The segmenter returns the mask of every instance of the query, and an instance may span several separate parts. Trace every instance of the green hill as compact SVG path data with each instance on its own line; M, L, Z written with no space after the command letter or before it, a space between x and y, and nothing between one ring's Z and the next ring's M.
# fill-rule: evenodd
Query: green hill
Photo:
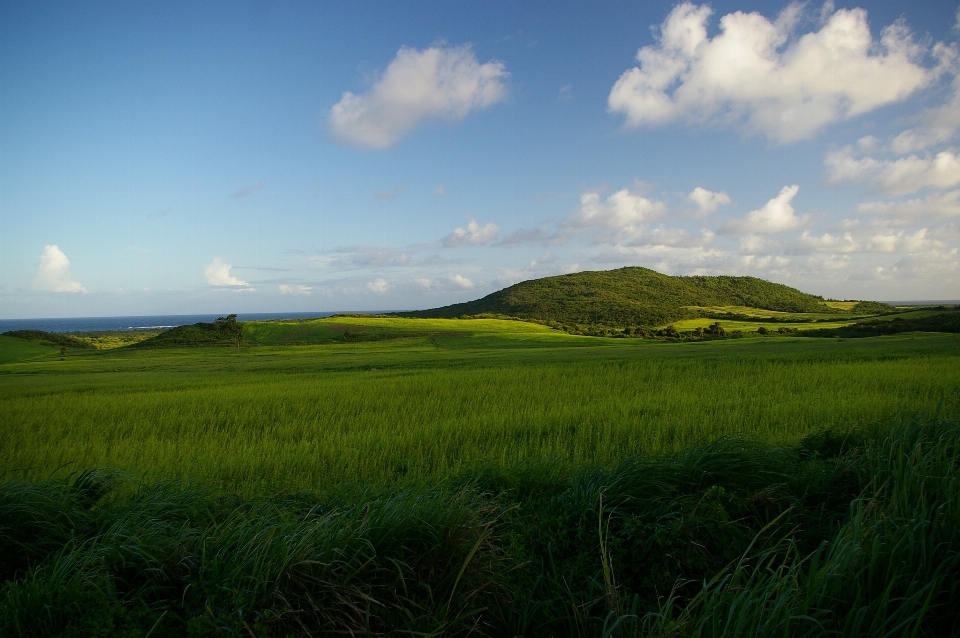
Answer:
M2 333L6 336L46 346L66 347L84 349L90 349L95 347L89 342L74 336L60 333L54 333L37 330L16 330Z
M400 316L439 318L485 315L504 315L537 321L618 326L638 325L651 326L661 325L684 318L703 316L704 312L694 307L743 306L775 311L833 314L838 311L826 305L821 297L808 294L787 286L752 277L714 276L668 276L642 267L626 267L616 270L583 272L521 282L477 300L429 310L395 313Z
M236 321L236 314L232 314L226 317L220 317L212 323L199 323L174 327L132 345L135 348L150 348L170 346L236 345L243 342L243 329L242 324Z

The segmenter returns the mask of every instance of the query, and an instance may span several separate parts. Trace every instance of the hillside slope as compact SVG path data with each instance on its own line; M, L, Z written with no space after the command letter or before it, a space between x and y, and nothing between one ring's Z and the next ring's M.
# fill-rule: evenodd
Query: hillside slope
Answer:
M627 267L608 271L588 271L521 282L477 300L429 310L395 313L400 316L442 318L491 314L562 323L601 324L612 326L642 325L653 326L699 315L691 306L745 306L775 311L829 313L837 312L825 304L821 297L808 294L787 286L752 277L712 276L671 277L642 267Z

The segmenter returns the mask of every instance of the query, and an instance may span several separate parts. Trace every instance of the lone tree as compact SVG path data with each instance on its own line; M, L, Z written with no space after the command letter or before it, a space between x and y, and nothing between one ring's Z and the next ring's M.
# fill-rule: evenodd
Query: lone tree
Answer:
M243 340L243 329L241 324L236 321L237 314L231 314L225 317L218 317L214 323L222 338L226 338L236 342L238 351Z
M706 333L710 335L717 336L725 336L725 332L719 322L715 322L706 329Z

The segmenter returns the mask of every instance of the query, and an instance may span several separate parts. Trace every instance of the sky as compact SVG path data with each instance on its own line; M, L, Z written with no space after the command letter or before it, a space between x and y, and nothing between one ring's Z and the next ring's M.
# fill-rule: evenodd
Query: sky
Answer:
M246 2L6 2L0 3L0 318L255 312L403 310L433 307L475 299L523 280L581 271L643 266L671 275L750 275L834 299L960 300L960 7L949 2L712 2Z

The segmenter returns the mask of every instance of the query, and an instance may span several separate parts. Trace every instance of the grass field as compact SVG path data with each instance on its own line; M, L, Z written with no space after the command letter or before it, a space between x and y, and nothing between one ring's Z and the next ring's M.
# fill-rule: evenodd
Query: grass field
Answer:
M23 637L420 635L424 636L625 637L957 635L960 630L960 491L960 334L914 333L853 339L774 336L691 342L577 336L520 321L338 317L308 322L244 324L244 346L76 348L68 350L0 337L0 634Z
M152 479L188 477L248 494L288 489L328 489L349 481L364 480L383 485L399 480L440 478L484 462L510 466L531 458L551 458L570 467L588 464L609 465L628 455L667 453L730 434L769 444L793 444L812 432L883 423L938 406L949 415L960 405L960 336L932 334L849 340L776 337L681 344L572 336L534 324L494 320L431 320L343 317L285 326L276 322L246 324L244 348L223 347L70 351L64 361L57 350L0 337L0 454L3 470L20 478L42 478L59 468L111 467ZM354 335L357 342L344 342L344 332Z

